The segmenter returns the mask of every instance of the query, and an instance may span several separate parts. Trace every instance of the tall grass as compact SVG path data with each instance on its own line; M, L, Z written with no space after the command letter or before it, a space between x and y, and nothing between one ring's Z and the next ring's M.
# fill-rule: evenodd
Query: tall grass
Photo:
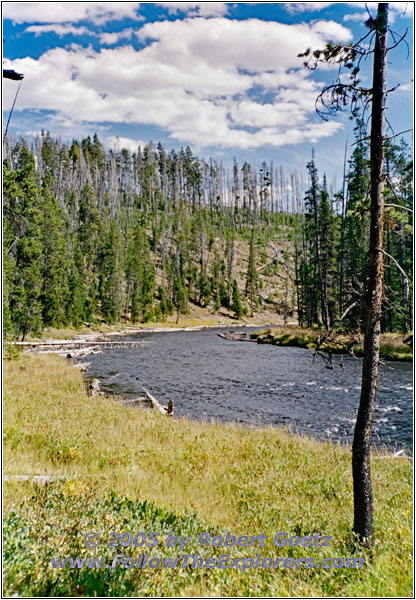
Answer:
M301 437L273 427L260 429L168 419L149 410L125 408L112 399L87 397L80 373L57 356L23 355L19 360L5 362L4 470L7 475L48 474L56 479L45 488L11 479L5 483L5 592L9 595L108 595L117 596L184 595L227 596L255 595L276 596L410 596L412 592L412 470L407 459L386 459L374 455L372 462L375 500L375 537L372 551L358 549L351 533L352 513L350 451L346 448ZM238 535L266 534L268 541L262 556L363 557L366 565L361 569L254 569L242 573L234 569L179 570L172 573L162 570L95 571L51 570L50 556L75 556L78 551L94 557L98 553L82 546L82 533L95 530L104 537L111 531L149 531L154 527L186 534L208 531ZM319 533L333 537L331 548L276 548L271 541L278 531L300 536ZM243 548L240 555L256 556L258 549ZM166 547L157 555L169 555ZM209 557L217 552L207 548ZM194 544L190 552L199 550Z
M251 337L258 340L259 343L267 343L280 346L292 346L313 349L317 347L319 337L323 339L326 333L324 330L310 329L306 329L299 327L277 327L251 333ZM387 333L381 335L380 350L380 355L382 359L390 360L405 361L409 362L413 360L413 348L403 342L404 336L400 334ZM351 340L350 334L339 334L335 339L321 343L320 350L343 354L347 352L346 347ZM363 355L363 339L353 345L351 349L355 355L359 357Z

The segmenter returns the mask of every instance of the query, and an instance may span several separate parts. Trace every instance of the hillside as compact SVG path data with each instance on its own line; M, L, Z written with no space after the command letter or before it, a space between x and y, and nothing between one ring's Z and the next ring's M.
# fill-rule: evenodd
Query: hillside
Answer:
M44 327L80 326L83 322L130 323L166 320L170 317L198 313L222 316L251 317L264 311L285 318L295 313L294 241L299 227L299 215L283 213L282 190L272 180L273 166L257 171L245 162L240 172L235 164L232 191L225 182L227 174L220 163L200 161L188 150L167 154L161 145L156 148L151 144L131 156L126 150L106 153L97 136L74 142L69 147L44 134L30 151L24 139L7 145L4 172L5 223L5 329L8 334L23 339L29 334L39 334ZM292 209L299 196L292 196ZM279 186L286 185L280 173Z
M7 337L24 340L27 335L40 335L44 328L80 327L84 323L131 323L178 321L183 317L202 318L218 322L225 318L263 323L294 321L305 327L331 327L345 314L343 326L356 331L362 327L364 287L367 278L369 217L364 197L369 183L368 145L362 139L356 144L350 162L347 196L328 188L325 175L321 181L313 158L307 165L310 187L306 187L296 170L288 174L273 164L234 164L231 170L215 159L198 159L189 148L168 152L160 145L149 144L136 152L105 150L97 135L67 144L53 140L49 134L43 134L29 147L27 140L5 140L4 182L4 324ZM412 324L411 268L412 264L411 167L406 146L390 147L392 183L386 193L396 199L386 212L386 271L382 317L382 331L411 331ZM357 128L357 136L363 136L362 126Z

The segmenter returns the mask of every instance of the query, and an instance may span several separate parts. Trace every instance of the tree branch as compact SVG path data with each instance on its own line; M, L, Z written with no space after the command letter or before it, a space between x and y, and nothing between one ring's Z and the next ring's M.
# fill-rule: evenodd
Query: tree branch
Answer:
M377 248L376 250L380 252L387 257L393 261L403 276L406 280L407 284L409 285L410 281L408 276L401 266L399 264L396 259L389 254L385 251L383 249Z
M392 203L388 203L383 206L388 207L393 207L397 208L402 209L409 212L413 214L413 210L404 206Z

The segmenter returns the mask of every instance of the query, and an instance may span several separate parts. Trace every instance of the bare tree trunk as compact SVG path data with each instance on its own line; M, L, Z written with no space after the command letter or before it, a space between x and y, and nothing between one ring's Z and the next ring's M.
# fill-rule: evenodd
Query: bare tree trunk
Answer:
M362 542L369 544L372 536L373 528L373 499L370 466L370 446L379 375L380 324L383 284L383 255L382 251L384 216L384 141L386 86L386 67L388 3L379 3L377 18L375 22L375 34L371 136L370 152L371 170L371 210L369 272L365 302L364 332L364 353L360 402L354 435L352 460L354 492L354 530Z
M324 287L322 273L321 255L318 222L318 203L317 190L318 186L317 177L317 172L315 168L314 155L314 151L312 148L312 159L313 167L311 171L311 183L312 197L314 216L314 224L315 232L314 230L315 246L315 267L318 272L319 285L321 302L321 308L322 320L326 330L329 331L329 323L327 305L327 299Z
M348 138L345 145L344 160L342 197L341 214L341 232L339 256L340 271L339 272L339 312L342 313L344 304L343 300L344 294L344 253L345 235L346 215L347 211L346 207L347 203L347 184L346 186L347 178L346 168L347 158L347 148Z

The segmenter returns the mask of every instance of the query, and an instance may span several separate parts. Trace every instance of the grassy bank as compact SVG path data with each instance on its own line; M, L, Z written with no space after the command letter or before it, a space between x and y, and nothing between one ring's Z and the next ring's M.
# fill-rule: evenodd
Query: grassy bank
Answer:
M375 539L372 552L357 548L350 532L352 517L350 450L296 436L275 428L256 429L167 419L151 411L125 408L112 399L87 397L78 371L55 355L24 355L17 361L5 361L4 472L8 475L50 475L55 481L43 486L11 479L4 486L5 532L5 595L86 596L169 596L412 596L412 472L408 459L387 459L375 455L372 460L375 501ZM86 549L81 538L87 531L96 531L108 542L110 531L159 532L164 542L169 531L192 537L186 551L204 556L219 556L223 548L197 548L196 541L200 531L238 535L268 535L265 548L225 548L233 556L305 557L313 557L321 563L324 557L364 557L363 569L286 568L237 570L233 569L129 569L125 570L51 569L51 556L111 556L117 553L138 557L142 549L116 548ZM330 548L274 547L273 536L280 532L303 536L316 533L333 536ZM178 556L181 552L162 544L151 552L155 556Z
M292 346L313 349L317 348L318 338L324 336L326 332L322 330L317 330L305 329L298 327L292 327L288 328L280 327L252 333L251 337L255 339L260 343L267 343L280 346ZM413 351L412 347L402 342L408 335L388 333L381 335L381 341L380 354L381 358L386 360L407 361L413 361ZM334 353L345 354L346 352L345 346L352 340L348 335L341 335L334 341L321 344L320 350L325 352L330 350ZM363 355L362 340L351 345L351 349L358 358Z

